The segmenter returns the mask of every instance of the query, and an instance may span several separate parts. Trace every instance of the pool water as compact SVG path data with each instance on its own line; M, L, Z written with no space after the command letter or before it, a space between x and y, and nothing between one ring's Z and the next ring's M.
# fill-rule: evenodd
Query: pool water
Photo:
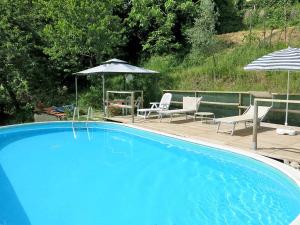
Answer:
M76 123L72 128L72 123L48 123L50 124L28 125L0 129L0 224L7 225L161 225L238 224L288 224L294 220L300 212L300 188L284 174L265 164L247 157L221 150L115 124L97 123Z

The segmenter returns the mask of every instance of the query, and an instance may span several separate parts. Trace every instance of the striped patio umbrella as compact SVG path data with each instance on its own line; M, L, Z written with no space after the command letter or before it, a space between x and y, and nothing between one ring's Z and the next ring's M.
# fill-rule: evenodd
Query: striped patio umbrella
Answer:
M300 48L294 48L288 47L287 49L279 50L264 56L256 60L244 67L244 70L266 71L288 71L287 90L287 100L289 100L289 89L290 71L300 71ZM285 124L287 127L288 123L288 103L287 101L286 106Z

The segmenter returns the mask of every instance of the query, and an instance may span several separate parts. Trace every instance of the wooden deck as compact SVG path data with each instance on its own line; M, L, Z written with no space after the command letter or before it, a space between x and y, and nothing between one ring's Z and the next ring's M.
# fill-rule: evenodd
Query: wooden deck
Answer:
M135 117L134 125L138 127L145 128L170 134L195 139L212 143L238 148L249 151L272 158L280 160L296 161L296 162L300 163L300 134L295 136L277 135L275 131L281 125L262 123L258 135L258 150L255 151L251 149L252 141L252 127L244 129L244 125L237 125L234 136L224 133L216 133L216 125L212 123L203 123L200 121L194 121L192 118L187 120L183 117L177 117L170 123L168 118L162 120L162 122L156 118L144 119ZM108 120L116 122L132 124L130 116L121 116L106 118ZM222 125L221 130L230 130L232 127ZM299 132L300 132L300 127L293 127Z

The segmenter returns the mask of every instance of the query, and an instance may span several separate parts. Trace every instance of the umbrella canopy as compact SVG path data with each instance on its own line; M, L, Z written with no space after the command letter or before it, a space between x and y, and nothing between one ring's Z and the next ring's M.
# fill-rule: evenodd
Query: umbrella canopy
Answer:
M300 71L300 48L293 48L289 47L289 48L273 52L258 59L249 64L243 69L248 70L257 70L276 71L283 71L281 70L290 71Z
M300 48L293 48L289 47L289 48L273 52L258 59L249 64L243 69L247 70L266 71L288 71L287 92L287 102L289 99L289 85L290 71L300 71ZM288 101L286 104L286 111L285 124L287 127L288 123Z
M98 66L81 71L75 74L82 75L99 74L103 75L110 74L156 74L159 72L155 71L146 69L139 67L134 66L129 64L125 61L117 59L112 59L105 62Z
M114 58L105 62L98 66L91 68L75 73L75 75L101 75L102 77L103 91L103 105L105 110L105 76L107 75L120 74L137 74L141 75L150 74L158 74L159 72L151 70L146 69L128 64L128 62ZM75 79L76 93L76 106L77 104L77 78Z

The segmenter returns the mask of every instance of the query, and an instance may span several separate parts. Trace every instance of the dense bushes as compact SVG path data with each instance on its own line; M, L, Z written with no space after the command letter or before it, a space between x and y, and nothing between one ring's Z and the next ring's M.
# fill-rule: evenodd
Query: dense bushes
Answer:
M167 88L220 89L264 89L281 90L283 81L272 79L272 75L257 74L251 75L243 71L242 67L253 59L265 53L288 45L292 39L297 39L300 12L299 4L295 1L274 0L270 1L220 0L205 0L201 1L187 0L174 1L142 0L125 1L121 0L102 1L44 0L1 0L0 5L0 118L14 118L18 121L31 120L34 107L37 102L42 101L46 105L58 105L75 103L74 90L74 77L72 73L98 64L106 59L116 57L162 72L159 76L137 77L126 84L127 89L143 89L146 93L146 101L157 94L159 90ZM93 78L82 78L79 84L80 104L97 106L101 105L102 93L101 79ZM214 35L243 29L251 30L243 34L245 47L220 40ZM107 89L123 89L123 77L118 76L107 79ZM274 29L279 29L282 37L279 44ZM254 29L260 29L265 35L259 35ZM293 90L298 91L298 84L294 83ZM288 26L293 26L293 32L288 32ZM299 46L295 41L293 46Z

